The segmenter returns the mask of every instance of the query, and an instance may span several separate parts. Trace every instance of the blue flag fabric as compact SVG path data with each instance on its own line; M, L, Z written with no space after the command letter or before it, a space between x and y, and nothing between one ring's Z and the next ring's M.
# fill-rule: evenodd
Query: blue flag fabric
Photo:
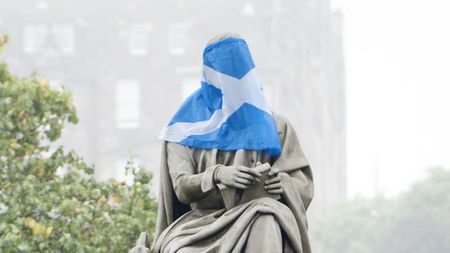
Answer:
M228 150L264 150L273 156L278 156L281 152L276 126L269 106L264 96L249 49L245 41L239 38L227 38L206 47L203 54L203 74L200 88L188 97L161 133L160 138L170 142L174 142L194 148Z

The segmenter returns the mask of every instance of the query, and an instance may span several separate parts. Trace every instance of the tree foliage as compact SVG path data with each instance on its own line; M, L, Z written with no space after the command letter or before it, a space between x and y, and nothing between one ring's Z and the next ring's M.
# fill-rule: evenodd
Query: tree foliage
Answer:
M130 186L112 179L108 181L98 181L93 177L94 167L87 165L75 151L65 151L63 146L53 147L52 143L60 137L64 124L69 123L76 124L78 120L70 92L61 87L57 89L52 88L46 80L37 80L34 75L23 78L10 74L5 63L0 62L0 218L0 252L125 252L132 247L140 232L146 231L152 234L155 221L156 203L150 192L151 173L135 165L132 158L125 169L134 176L134 181ZM8 39L4 35L0 40L0 52Z
M378 252L391 253L445 253L450 252L450 171L440 168L430 169L428 178L415 184L406 192L395 199L388 199L381 197L373 199L356 199L325 211L312 229L312 236L317 246L316 252L337 253L374 253Z

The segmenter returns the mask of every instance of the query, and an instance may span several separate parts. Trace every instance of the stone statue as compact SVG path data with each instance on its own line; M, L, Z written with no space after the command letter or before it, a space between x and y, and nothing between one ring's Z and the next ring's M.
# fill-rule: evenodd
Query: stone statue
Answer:
M256 74L256 70L246 42L236 34L223 34L212 39L204 50L203 59L204 64L201 88L195 92L186 100L161 134L163 140L161 164L156 236L150 252L256 252L260 253L287 252L311 253L307 230L306 211L313 197L313 183L312 172L293 128L285 118L271 110L264 96L263 91Z

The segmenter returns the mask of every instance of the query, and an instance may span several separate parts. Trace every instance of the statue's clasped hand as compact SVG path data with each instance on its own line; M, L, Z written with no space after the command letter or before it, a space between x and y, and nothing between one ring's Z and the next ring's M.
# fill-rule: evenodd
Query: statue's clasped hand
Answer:
M264 187L269 193L278 194L284 193L283 192L282 181L280 176L280 172L279 169L275 168L272 168L269 173L270 178L264 182L265 186Z
M219 166L217 170L215 177L216 183L221 183L227 186L236 188L241 189L247 189L256 183L260 181L261 174L260 173L249 168L245 166Z

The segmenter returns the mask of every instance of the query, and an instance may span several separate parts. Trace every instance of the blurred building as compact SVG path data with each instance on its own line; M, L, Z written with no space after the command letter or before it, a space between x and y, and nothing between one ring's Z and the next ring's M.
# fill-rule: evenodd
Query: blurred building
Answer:
M191 92L198 88L202 61L202 51L209 38L221 32L232 31L240 34L248 41L266 93L274 109L289 118L297 131L304 149L314 171L316 195L312 209L325 207L346 197L345 93L341 14L331 11L328 0L258 0L238 1L174 0L162 1L124 0L70 1L50 0L34 1L16 0L2 4L0 11L0 32L9 34L11 41L3 55L13 71L22 75L37 71L39 77L48 77L52 85L62 83L73 92L81 123L66 128L61 142L84 156L89 163L95 163L98 178L124 177L123 168L131 150L146 168L158 173L160 154L160 141L156 138L159 132L182 102Z

